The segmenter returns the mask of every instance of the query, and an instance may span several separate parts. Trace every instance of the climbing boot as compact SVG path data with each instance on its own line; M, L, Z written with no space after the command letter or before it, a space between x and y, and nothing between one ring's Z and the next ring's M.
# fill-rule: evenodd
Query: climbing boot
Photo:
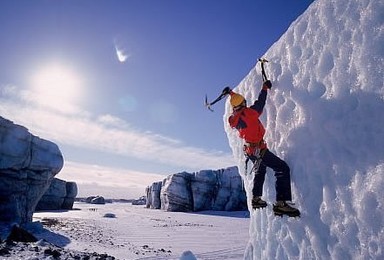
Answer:
M258 196L254 197L253 196L252 203L252 208L254 209L263 208L267 206L267 203Z
M273 210L275 215L280 216L286 215L290 217L300 217L300 211L297 209L288 204L287 202L283 201L277 201L276 204L273 205Z

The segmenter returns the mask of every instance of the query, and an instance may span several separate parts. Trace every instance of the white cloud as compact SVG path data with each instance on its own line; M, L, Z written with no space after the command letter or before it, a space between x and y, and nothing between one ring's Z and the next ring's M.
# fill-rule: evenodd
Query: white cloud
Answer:
M121 48L119 48L116 44L115 46L115 50L117 58L118 58L119 62L124 63L130 56L130 54L127 54L125 50Z
M78 109L70 110L74 113L58 113L58 111L49 109L36 105L33 99L26 99L16 87L8 87L0 97L0 111L1 115L19 124L26 126L32 133L53 141L59 144L65 144L70 146L119 155L125 157L131 157L147 161L154 162L181 168L185 170L215 169L227 167L235 164L232 155L223 153L216 151L207 151L203 149L185 145L179 140L149 132L145 132L131 127L129 123L120 118L109 115L104 115L96 117L85 111Z
M126 187L134 185L141 187L145 187L153 182L162 180L166 177L163 175L147 172L134 171L125 169L111 167L107 167L98 165L91 165L77 162L67 161L64 166L63 170L58 174L67 176L66 181L75 180L81 183L97 183L104 186L113 186ZM110 176L113 175L113 178Z
M44 110L51 110L57 113L61 113L73 115L74 114L88 114L88 113L72 103L66 100L60 99L60 102L57 102L58 97L56 100L55 105L52 105L53 101L46 102L39 97L39 93L34 91L33 89L21 89L15 86L11 85L4 85L6 86L1 86L0 99L5 106L15 107L19 107L23 109L29 108L30 106L37 110L37 109Z
M105 124L107 126L111 126L120 128L127 127L129 126L127 122L115 116L108 114L103 115L99 116L97 120L101 123Z
M66 161L63 170L55 177L68 181L72 181L76 182L79 188L79 196L83 197L95 195L101 195L110 198L135 198L144 195L145 188L155 182L162 181L166 176L152 173L135 171L125 169L85 164L76 162Z

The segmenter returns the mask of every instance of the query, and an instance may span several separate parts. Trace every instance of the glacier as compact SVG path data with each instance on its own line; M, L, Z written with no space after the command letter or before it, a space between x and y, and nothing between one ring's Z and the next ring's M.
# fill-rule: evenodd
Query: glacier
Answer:
M295 204L302 212L301 219L274 216L272 210L275 197L274 174L268 169L262 197L269 202L269 208L261 210L252 210L249 231L249 240L244 259L384 259L384 177L384 21L384 0L341 0L335 1L317 0L300 16L291 25L278 41L271 46L264 56L269 61L266 65L266 71L274 86L268 93L267 103L261 119L267 131L265 136L269 149L285 160L291 168L292 191ZM236 131L230 128L227 122L231 109L228 100L225 105L224 126L231 147L246 188L249 209L252 193L253 173L245 173L243 150L243 144ZM244 95L249 104L256 99L262 84L260 65L256 65L234 90Z

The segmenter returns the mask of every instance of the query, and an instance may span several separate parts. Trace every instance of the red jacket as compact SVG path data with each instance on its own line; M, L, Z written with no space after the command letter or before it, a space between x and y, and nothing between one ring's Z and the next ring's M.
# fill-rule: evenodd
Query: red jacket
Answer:
M229 118L229 123L231 127L237 129L240 137L249 143L259 144L263 145L258 148L267 148L263 140L265 132L265 129L261 122L260 123L259 117L262 113L265 103L267 94L267 90L262 89L259 95L258 100L255 101L253 105L249 107L245 107L239 111L235 111Z

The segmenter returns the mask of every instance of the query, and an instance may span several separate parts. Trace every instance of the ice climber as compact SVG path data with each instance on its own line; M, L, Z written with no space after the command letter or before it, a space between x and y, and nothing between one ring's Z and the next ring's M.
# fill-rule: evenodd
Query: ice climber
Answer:
M266 170L267 167L273 169L276 179L275 187L276 191L276 202L273 206L273 210L276 215L286 215L294 217L300 216L300 211L286 201L292 201L290 173L290 169L286 162L281 159L269 150L264 139L265 129L259 119L265 105L267 96L267 92L271 89L272 85L271 81L265 80L257 100L251 106L247 107L246 101L244 97L228 88L223 91L230 95L230 103L234 111L228 120L231 127L237 129L240 137L245 140L244 151L245 155L257 166L253 168L255 172L253 189L252 208L256 209L266 207L267 203L262 198L263 185L265 180Z

